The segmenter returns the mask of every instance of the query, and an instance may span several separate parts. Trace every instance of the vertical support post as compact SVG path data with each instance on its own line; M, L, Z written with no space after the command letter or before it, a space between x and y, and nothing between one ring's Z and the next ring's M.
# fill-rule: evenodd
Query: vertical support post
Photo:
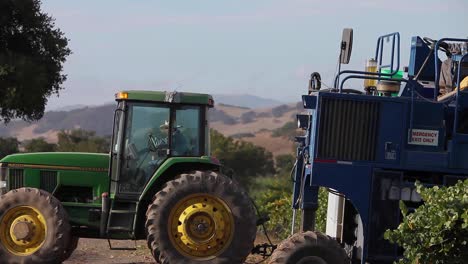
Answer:
M301 205L302 212L301 225L301 231L314 231L316 223L316 212L318 208L318 200L319 186L311 186L308 184L303 184L303 197Z

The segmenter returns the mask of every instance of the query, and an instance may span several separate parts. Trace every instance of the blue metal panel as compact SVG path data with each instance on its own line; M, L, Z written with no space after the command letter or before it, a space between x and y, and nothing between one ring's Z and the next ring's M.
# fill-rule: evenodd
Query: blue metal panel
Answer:
M317 103L317 96L313 95L303 95L302 97L303 105L305 109L316 109Z
M413 111L414 117L413 119L414 125L430 126L434 127L439 128L443 126L444 112L444 105L440 103L435 102L421 101L415 101L413 105Z
M406 113L407 111L405 102L401 102L388 101L381 104L380 118L377 151L377 162L388 163L392 163L396 164L400 163L400 159L403 143L406 138L404 131L404 129L406 122Z
M408 69L408 75L413 78L418 72L423 64L427 56L430 55L430 57L423 71L420 75L419 80L434 81L434 67L435 69L434 62L434 56L431 51L430 47L426 44L424 42L420 37L416 36L412 38L411 44L410 63ZM438 60L439 65L441 60Z
M403 167L414 165L425 167L428 169L431 168L447 168L449 163L449 157L447 152L435 152L413 151L406 151L406 157L405 162Z
M369 220L371 202L372 180L372 167L348 164L324 163L318 162L314 162L311 167L312 171L311 177L310 186L321 186L333 189L342 194L353 203L360 215L362 221L364 238L368 237L369 229ZM363 260L365 260L367 253L367 239L366 239L363 251Z
M312 175L310 185L324 186L325 187L331 188L345 195L349 199L350 199L357 208L361 216L363 223L366 224L368 220L370 201L372 166L346 164L328 163L314 162L312 165Z
M465 174L468 174L467 169L468 171L468 163L467 159L468 155L468 135L464 134L456 134L453 138L450 145L451 146L450 151L451 149L450 158L450 163L451 167L465 170Z
M444 151L446 144L445 145L446 131L446 127L444 123L445 117L444 104L434 102L418 101L414 101L413 104L409 103L410 110L407 114L409 118L408 122L408 126L405 130L405 133L407 133L407 139L405 145L405 149L413 151L422 151L431 152L438 151L436 152ZM423 145L424 142L420 142L419 144L409 144L409 134L411 129L419 129L429 131L438 131L438 136L437 140L438 144L435 146L427 145Z

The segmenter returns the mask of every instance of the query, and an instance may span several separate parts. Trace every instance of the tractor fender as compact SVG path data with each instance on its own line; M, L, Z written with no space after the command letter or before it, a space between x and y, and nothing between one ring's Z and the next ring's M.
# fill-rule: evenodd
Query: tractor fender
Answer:
M165 160L161 165L155 172L146 185L139 198L139 201L147 200L151 200L154 195L162 186L166 182L171 179L175 176L183 172L195 170L219 170L220 164L215 160L207 156L201 157L172 157Z

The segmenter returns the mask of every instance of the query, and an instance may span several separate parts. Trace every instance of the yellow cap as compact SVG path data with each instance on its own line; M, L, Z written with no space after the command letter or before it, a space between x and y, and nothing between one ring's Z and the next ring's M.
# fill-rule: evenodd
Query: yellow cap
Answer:
M116 99L128 99L128 93L126 92L120 92L115 95Z

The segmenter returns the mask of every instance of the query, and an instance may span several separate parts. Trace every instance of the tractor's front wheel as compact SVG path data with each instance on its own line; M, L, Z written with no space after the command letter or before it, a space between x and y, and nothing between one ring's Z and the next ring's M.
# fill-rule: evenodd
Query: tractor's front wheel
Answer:
M256 233L256 216L255 211L247 194L238 184L231 179L221 174L210 171L197 171L180 175L174 180L167 182L163 189L155 195L153 203L148 207L146 224L148 236L148 245L155 259L163 264L195 263L212 264L218 264L227 263L231 264L242 263L252 249Z
M280 243L280 244L271 257L269 264L348 264L349 262L346 253L335 240L318 232L308 231L301 233L297 233Z
M60 202L50 194L44 191L33 188L20 188L22 189L13 190L0 197L0 257L1 263L57 263L61 261L70 237L70 225L68 221L68 217Z
M79 237L73 236L71 236L68 243L66 248L61 258L61 262L65 261L65 260L69 259L78 246L79 241Z

